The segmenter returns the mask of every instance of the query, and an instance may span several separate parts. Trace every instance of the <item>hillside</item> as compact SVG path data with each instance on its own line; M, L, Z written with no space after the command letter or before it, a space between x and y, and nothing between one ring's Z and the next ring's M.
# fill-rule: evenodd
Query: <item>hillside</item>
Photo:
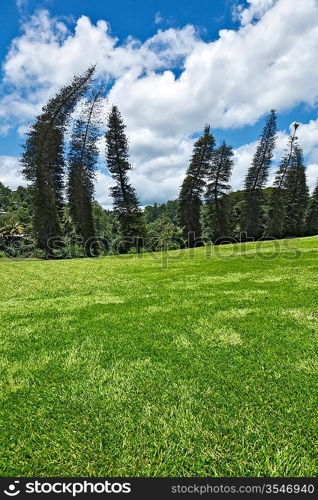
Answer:
M3 399L1 404L2 476L57 476L61 475L80 476L315 476L317 471L316 439L318 318L317 308L318 237L280 242L280 250L271 243L218 247L213 250L219 254L207 259L205 248L145 256L126 256L67 261L1 260L0 278L3 285L1 305L1 378Z

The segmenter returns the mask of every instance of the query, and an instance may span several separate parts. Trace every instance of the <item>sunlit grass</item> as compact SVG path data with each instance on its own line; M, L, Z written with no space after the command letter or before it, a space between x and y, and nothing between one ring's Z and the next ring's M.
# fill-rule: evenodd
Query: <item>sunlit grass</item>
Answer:
M1 409L0 422L1 450L0 467L2 475L48 476L268 476L317 475L318 351L318 237L287 242L288 250L275 248L272 243L227 246L217 249L218 255L209 255L204 247L191 252L171 252L165 255L117 257L68 261L16 261L0 260L1 298Z

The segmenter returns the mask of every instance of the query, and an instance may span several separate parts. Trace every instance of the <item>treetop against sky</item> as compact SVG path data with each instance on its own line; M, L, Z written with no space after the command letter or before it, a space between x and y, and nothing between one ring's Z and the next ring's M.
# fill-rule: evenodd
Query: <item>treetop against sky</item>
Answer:
M2 80L0 98L0 181L13 188L23 183L18 161L27 128L48 98L75 73L81 73L91 64L97 64L97 76L106 82L109 92L105 108L105 115L113 103L118 106L127 125L133 169L131 177L143 204L175 198L189 161L194 139L202 132L205 123L210 123L218 143L224 138L234 149L234 167L231 182L234 189L242 187L245 173L255 152L256 142L263 125L265 113L274 108L278 111L278 134L274 165L279 161L294 120L300 122L298 133L300 145L304 148L309 184L312 189L318 175L318 158L317 79L316 49L318 42L318 2L314 0L214 0L191 1L141 0L123 0L119 2L43 0L4 0L1 4L0 56L2 61ZM105 206L112 204L107 190L113 183L101 155L96 184L96 198ZM269 184L273 181L274 167L269 174ZM104 151L104 145L101 141L99 150Z

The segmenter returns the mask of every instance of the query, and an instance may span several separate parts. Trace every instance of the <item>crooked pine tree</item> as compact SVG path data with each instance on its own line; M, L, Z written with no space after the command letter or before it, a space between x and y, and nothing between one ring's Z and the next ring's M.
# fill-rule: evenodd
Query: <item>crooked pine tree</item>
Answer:
M34 213L33 224L38 246L48 254L50 249L50 239L62 236L63 188L63 177L65 164L64 157L64 138L67 121L79 99L85 94L92 78L95 68L91 67L81 76L75 76L70 84L65 86L43 107L42 112L38 117L28 133L21 162L23 166L23 175L31 184L33 196L32 200Z
M299 123L293 123L293 133L289 138L288 145L282 158L278 169L275 178L270 201L269 218L268 220L267 235L272 238L276 238L278 239L283 237L283 228L286 211L286 186L287 174L291 164L292 159L294 155L294 150L297 145L297 139L296 132L299 126Z
M248 170L245 180L245 194L242 217L242 230L246 233L247 237L251 237L257 239L262 236L264 229L264 214L262 206L263 200L262 191L266 185L267 180L275 146L276 138L276 122L277 116L275 110L271 110L267 117L262 133L259 140L252 164Z
M229 204L227 196L230 190L230 186L229 182L234 164L233 159L233 152L232 147L228 146L224 141L219 148L215 150L207 174L207 186L205 195L207 212L207 224L210 235L213 241L221 243L226 237L230 236L230 225Z
M305 234L305 216L308 205L309 197L309 189L308 189L302 149L297 144L294 148L286 178L286 207L283 231L285 237L302 236Z
M90 240L95 234L93 215L94 182L98 155L97 141L100 136L100 107L103 94L103 87L100 87L91 93L81 104L79 116L74 123L68 156L68 168L69 172L67 189L69 204L70 214L75 225L77 234L82 237L86 254L91 257Z
M179 193L178 204L178 221L182 229L183 237L189 247L195 246L195 240L201 236L201 225L200 221L202 202L202 197L205 186L205 180L212 158L215 144L215 140L213 136L210 132L210 126L206 125L202 136L195 142L192 157Z
M306 231L308 235L317 235L318 233L318 180L315 188L310 198L310 200L307 217L306 220Z
M134 247L139 251L143 244L143 240L145 236L145 224L139 201L135 190L129 180L128 173L132 168L129 162L129 154L128 141L125 132L125 126L117 106L113 106L108 118L108 129L105 135L106 139L106 161L108 169L116 183L111 189L111 194L113 198L114 210L118 217L120 224L122 236L124 240L121 246L122 251L127 252Z

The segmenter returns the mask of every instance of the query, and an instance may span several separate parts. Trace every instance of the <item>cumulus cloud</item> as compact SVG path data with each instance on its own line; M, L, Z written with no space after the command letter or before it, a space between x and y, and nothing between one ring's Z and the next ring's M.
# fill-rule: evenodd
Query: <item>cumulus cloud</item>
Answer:
M18 158L11 156L0 155L0 180L5 186L9 186L11 189L15 189L21 185L26 185L26 183L22 177L20 170L21 166L20 166Z
M112 200L110 196L110 189L114 184L112 178L108 175L107 175L99 169L97 172L95 183L95 198L104 208L111 209L112 207Z
M16 118L32 118L48 96L75 74L84 71L90 64L97 64L98 75L110 82L121 77L136 79L146 71L154 71L180 64L180 60L192 51L195 44L199 43L192 25L179 30L169 29L163 32L159 30L157 34L142 44L130 36L123 45L118 45L118 40L111 36L108 23L102 19L93 25L87 16L82 16L77 20L74 30L70 31L66 23L50 17L48 11L40 10L21 26L24 32L20 37L13 40L4 65L4 84L13 89L2 100L2 116L12 115Z
M318 119L316 120L310 120L310 122L306 124L300 123L300 126L297 132L301 145L304 149L304 153L308 156L309 161L318 163Z
M24 33L13 41L4 65L4 85L7 90L0 102L5 127L12 120L22 134L25 130L25 124L34 117L47 97L74 74L82 71L92 63L97 63L98 75L106 79L110 87L108 102L117 104L122 112L129 137L134 168L132 180L141 194L142 202L163 201L177 194L178 186L187 165L191 150L193 133L201 130L206 122L210 122L213 128L236 128L255 123L264 113L274 107L279 111L289 110L301 103L315 105L318 98L316 52L318 44L318 5L316 0L249 0L246 8L241 6L238 12L241 25L237 30L220 30L218 40L210 42L200 40L194 26L161 30L143 43L131 37L121 43L112 36L108 23L103 19L94 24L84 15L72 26L64 20L52 18L47 11L38 11L22 27ZM317 123L313 121L301 127L299 135L311 165L318 164L317 141ZM244 174L255 148L253 143L237 149L235 154L236 166L233 175L233 188L241 187ZM105 172L99 179L107 185Z
M133 127L149 125L170 135L176 129L188 133L201 128L204 121L210 121L214 127L236 127L255 123L265 112L274 107L280 110L286 110L302 102L315 103L318 96L316 54L316 47L318 43L318 6L315 0L279 0L258 23L245 25L237 31L229 30L221 30L219 39L213 42L197 44L185 60L184 70L178 79L169 69L163 73L153 72L144 78L131 79L124 76L116 81L110 93L110 99L116 101L129 119Z
M131 150L134 161L133 166L135 167L132 173L132 181L140 194L141 199L144 204L153 203L154 200L160 203L177 197L179 187L189 160L193 144L192 140L183 136L161 137L152 132L144 134L136 134L134 138L133 146Z
M308 184L311 191L317 186L318 180L318 164L309 164L307 168L307 174Z
M268 10L274 5L277 0L247 0L249 7L245 8L243 4L238 4L234 6L234 17L240 20L241 24L245 25L261 18L266 12Z
M247 168L251 163L257 144L257 142L253 142L248 144L243 145L234 151L234 166L231 179L231 185L233 190L242 189L243 185L243 180L245 176Z

